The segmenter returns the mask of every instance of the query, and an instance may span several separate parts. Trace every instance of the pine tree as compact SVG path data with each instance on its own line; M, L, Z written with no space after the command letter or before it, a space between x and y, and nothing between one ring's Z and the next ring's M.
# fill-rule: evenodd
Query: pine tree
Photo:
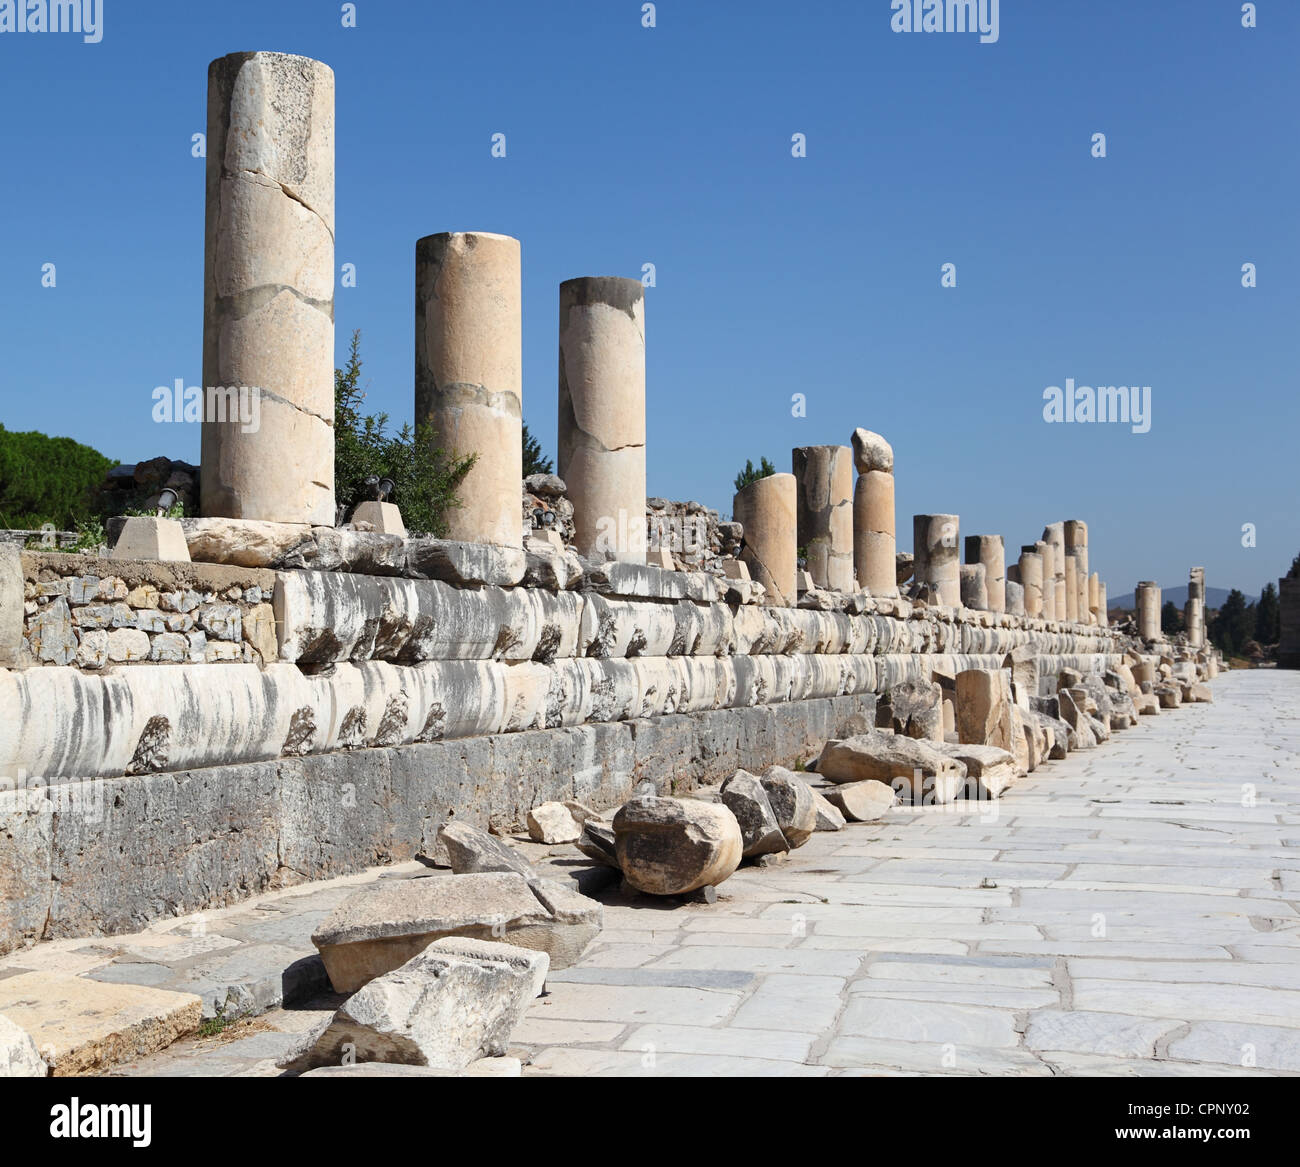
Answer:
M1280 640L1280 607L1277 586L1270 581L1263 589L1256 610L1256 627L1255 638L1263 645L1277 644Z
M545 457L540 442L530 432L527 424L523 422L522 429L523 461L523 476L527 477L533 474L553 474L553 462L549 457Z
M755 469L752 460L747 460L745 467L735 478L735 490L738 492L748 485L762 478L776 474L776 467L765 457L761 457L759 469Z

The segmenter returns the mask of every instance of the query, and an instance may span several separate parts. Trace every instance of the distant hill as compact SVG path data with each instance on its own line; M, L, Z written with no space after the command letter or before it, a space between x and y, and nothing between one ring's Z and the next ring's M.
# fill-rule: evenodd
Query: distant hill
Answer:
M1177 588L1163 589L1162 602L1171 601L1181 610L1188 599L1188 587L1185 585ZM1206 587L1206 609L1218 609L1228 597L1230 589ZM1108 598L1107 602L1110 609L1119 609L1132 610L1136 608L1135 593L1129 593L1120 597ZM1247 603L1258 602L1258 596L1246 595Z

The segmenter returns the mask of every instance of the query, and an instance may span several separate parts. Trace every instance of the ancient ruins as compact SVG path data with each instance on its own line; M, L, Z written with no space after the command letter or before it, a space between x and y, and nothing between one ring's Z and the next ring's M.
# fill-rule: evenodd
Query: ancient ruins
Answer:
M257 387L262 425L204 422L200 518L127 520L109 559L0 547L0 774L24 776L0 797L0 949L21 967L50 941L111 937L238 906L253 896L421 859L426 877L372 881L333 901L311 933L319 958L281 970L266 998L223 981L99 980L36 969L0 981L0 1066L12 1073L92 1074L153 1053L232 1010L244 1017L328 987L347 999L271 1071L283 1073L509 1073L510 1035L554 971L576 966L602 929L601 886L644 905L669 900L706 912L742 865L774 868L820 833L878 820L901 803L938 815L955 804L1015 798L1017 779L1192 702L1208 702L1220 661L1204 637L1204 571L1192 568L1184 637L1162 635L1160 584L1139 582L1136 629L1109 620L1104 555L1081 519L1047 521L1040 535L963 534L959 514L913 515L911 553L899 550L893 485L910 467L877 432L792 450L790 467L736 493L732 519L646 497L646 300L640 281L595 275L559 286L558 474L521 481L521 253L518 239L477 232L434 233L415 242L415 412L456 453L477 453L447 540L407 534L397 505L381 500L337 526L333 485L334 76L325 64L278 53L244 53L217 59L209 69L204 385ZM58 1017L82 991L103 1028L68 1037ZM503 838L526 829L534 844L568 848L564 867ZM1283 581L1288 644L1298 654L1297 581Z

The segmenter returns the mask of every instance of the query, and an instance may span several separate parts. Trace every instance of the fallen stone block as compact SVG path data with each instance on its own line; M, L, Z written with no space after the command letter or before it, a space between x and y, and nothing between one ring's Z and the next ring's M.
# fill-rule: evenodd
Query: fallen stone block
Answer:
M997 799L1019 777L1024 773L1011 753L998 747L973 744L945 744L936 747L966 765L968 778L967 797L982 800Z
M530 877L534 874L529 863L506 842L470 824L452 820L438 832L438 839L445 847L449 863L454 874L475 874L499 872L512 872Z
M1212 691L1208 685L1202 682L1196 682L1187 686L1187 693L1184 700L1195 702L1213 702L1213 695Z
M827 798L825 794L815 788L811 788L816 817L816 831L840 831L846 826L846 819L842 810Z
M529 811L527 817L527 825L529 836L534 842L555 845L577 841L581 834L581 827L567 808L559 802L547 802Z
M482 941L468 951L464 938L434 942L400 966L366 983L322 1026L280 1063L282 1068L300 1073L323 1066L356 1063L396 1063L459 1070L482 1058L504 1055L512 1032L544 980L549 962L545 954Z
M23 1029L5 1016L0 1015L0 1078L35 1077L45 1077L49 1071L32 1037Z
M900 799L891 786L875 780L846 783L826 791L826 798L848 820L854 822L870 822L878 820L888 811L900 803Z
M576 844L579 850L589 857L620 870L617 856L615 834L611 824L601 819L589 819L584 823L582 832Z
M71 1076L97 1072L156 1053L200 1026L202 1003L197 996L125 984L111 984L57 972L28 972L0 980L0 1012L29 1035L44 1054L53 1076Z
M884 732L872 732L840 740L833 739L827 742L818 762L817 774L833 782L842 783L872 780L890 785L899 793L909 791L913 802L928 801L943 803L952 801L959 793L966 776L964 766L936 749L934 744Z
M338 907L312 936L336 992L352 992L379 976L396 969L440 939L448 937L506 940L512 945L547 953L553 968L569 968L601 929L602 906L550 880L527 881L518 873L483 873L384 881L361 890Z
M738 771L723 784L720 793L722 803L734 814L741 831L743 858L754 858L769 853L786 851L789 846L779 824L761 780L744 769Z
M891 686L881 697L876 710L877 727L917 739L942 742L944 734L943 689L939 683L932 681L910 681Z
M618 860L626 881L639 891L655 895L680 895L721 883L735 871L742 857L743 839L736 817L726 806L699 801L649 796L631 799L620 808L613 820Z
M773 766L763 775L762 784L781 830L790 849L801 847L811 838L816 829L816 811L813 803L811 787L793 772L781 766Z

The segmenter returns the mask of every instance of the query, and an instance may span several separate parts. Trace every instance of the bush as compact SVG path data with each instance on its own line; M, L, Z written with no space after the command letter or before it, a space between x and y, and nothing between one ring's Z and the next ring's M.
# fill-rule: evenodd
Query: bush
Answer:
M446 534L446 513L460 503L456 492L478 455L455 457L436 446L436 436L428 425L404 426L395 436L388 433L388 414L364 414L361 409L366 396L360 385L362 363L359 353L360 330L353 332L347 368L335 370L335 487L337 504L348 512L371 496L365 480L372 476L392 479L395 485L390 500L399 506L408 531L439 536Z
M776 467L765 457L761 457L759 469L755 469L752 460L747 460L745 468L735 477L735 490L738 492L755 481L776 474Z
M90 520L96 511L93 492L104 480L107 473L117 462L70 438L48 436L38 432L9 432L0 424L0 525L11 528L38 528L47 523L61 529L69 529Z

